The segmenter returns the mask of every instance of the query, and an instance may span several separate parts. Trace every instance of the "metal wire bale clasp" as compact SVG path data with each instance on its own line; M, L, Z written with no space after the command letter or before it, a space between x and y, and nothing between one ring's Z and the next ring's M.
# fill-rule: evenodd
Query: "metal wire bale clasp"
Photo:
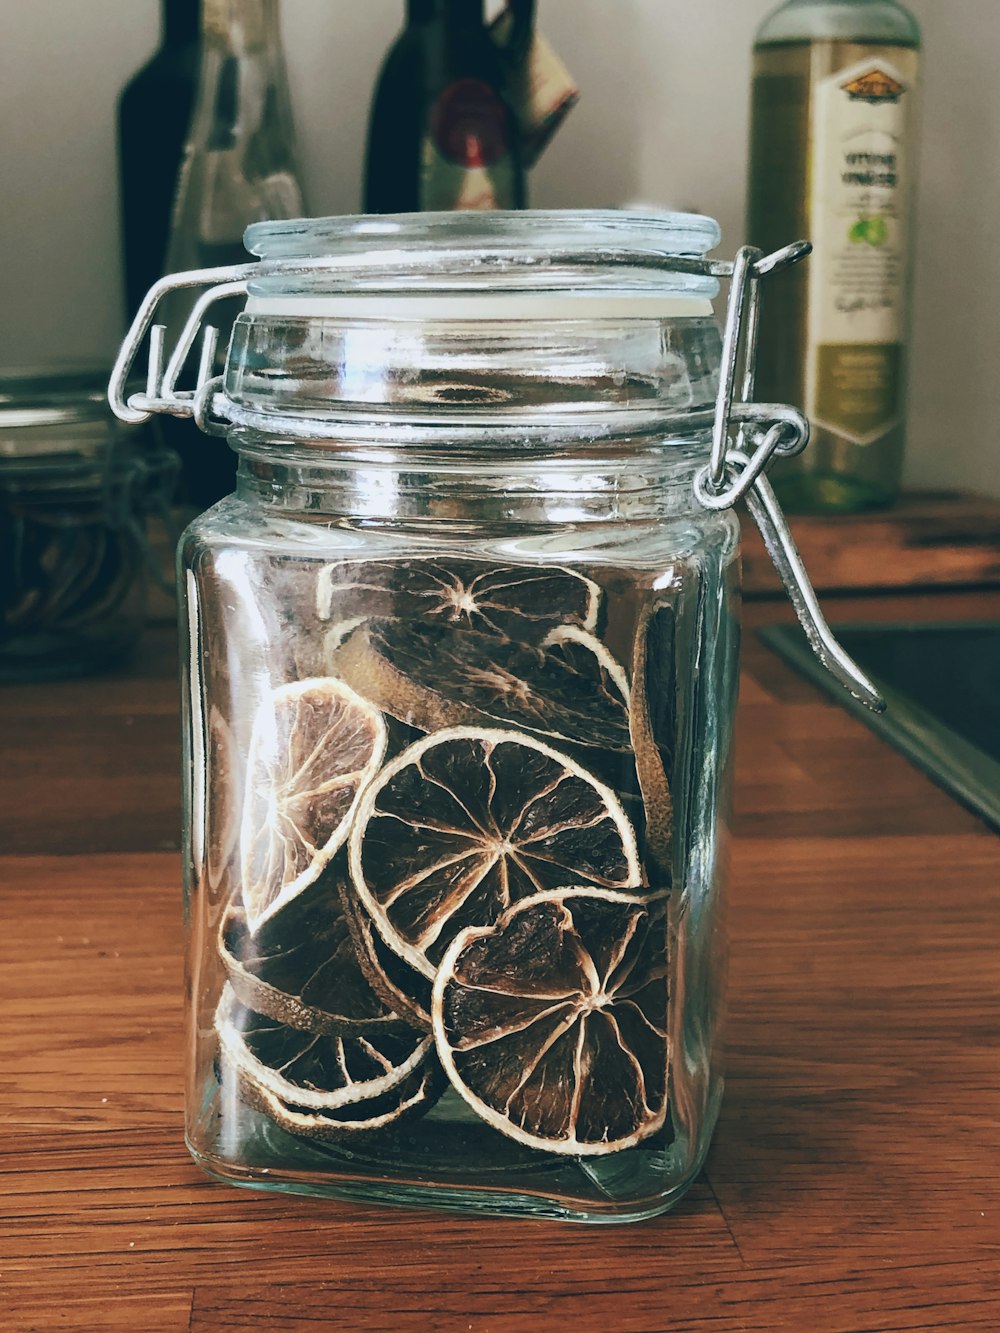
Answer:
M825 619L778 501L764 474L773 456L794 457L808 445L810 431L808 420L794 406L753 403L760 306L760 279L800 261L811 252L811 244L802 240L767 256L753 247L741 248L730 270L731 283L723 342L720 386L716 404L710 461L697 472L693 485L696 498L706 510L722 511L745 499L808 640L818 659L854 697L874 712L883 712L886 704L874 684L837 641ZM743 373L739 400L735 398L736 377L742 357ZM745 448L748 435L757 445L751 453Z
M728 271L731 282L723 340L719 390L716 403L710 460L695 477L695 495L704 507L717 510L728 508L745 495L773 456L791 457L801 452L809 441L810 425L802 413L790 406L753 403L759 324L761 278L794 265L811 253L811 243L801 240L767 256L754 247L742 247ZM756 428L751 432L759 441L748 465L733 478L734 452L744 453L748 425ZM742 358L743 372L740 394L736 399L736 378ZM736 442L731 444L730 433L734 425L738 428Z

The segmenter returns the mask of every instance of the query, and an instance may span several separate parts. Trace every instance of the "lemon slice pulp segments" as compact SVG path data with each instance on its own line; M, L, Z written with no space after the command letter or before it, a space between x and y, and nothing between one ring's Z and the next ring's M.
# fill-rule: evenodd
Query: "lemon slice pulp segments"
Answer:
M440 1081L431 1037L416 1032L348 1037L316 1034L289 1027L240 1005L230 985L226 984L214 1020L224 1067L234 1079L244 1101L267 1115L287 1132L320 1138L331 1138L383 1129L405 1117L428 1109L439 1093Z
M425 732L453 726L507 726L558 744L625 752L630 750L627 691L620 668L597 638L587 631L562 631L559 638L549 634L540 646L513 642L491 634L439 624L420 623L401 627L390 621L373 621L354 630L330 658L331 669L387 712Z
M554 1153L581 1156L605 1155L633 1147L665 1127L670 1057L665 894L648 899L596 889L572 887L539 894L513 905L494 925L463 929L444 955L433 987L432 1018L438 1053L452 1086L484 1121L517 1142Z
M386 1006L374 991L360 965L358 953L338 887L326 874L265 921L254 936L247 930L244 911L232 907L223 920L219 935L219 951L236 998L247 1007L291 1027L319 1034L365 1035L386 1031L402 1031L413 1026Z
M343 624L371 618L433 623L480 630L526 643L539 641L555 626L569 624L591 631L597 627L601 606L601 589L589 579L567 568L548 565L497 565L486 561L421 559L402 564L388 561L341 561L324 567L317 580L316 613L321 620Z

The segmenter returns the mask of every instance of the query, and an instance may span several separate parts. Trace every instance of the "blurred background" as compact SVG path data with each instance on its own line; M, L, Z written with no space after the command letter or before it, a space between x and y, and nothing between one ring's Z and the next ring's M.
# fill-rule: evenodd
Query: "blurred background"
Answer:
M0 363L17 364L65 356L111 357L122 333L115 125L115 102L122 87L158 44L160 0L34 0L28 5L6 5L0 64L0 170L5 187L0 233L4 256ZM743 240L750 60L754 33L773 0L541 0L537 20L581 88L581 100L530 177L531 204L544 207L612 206L637 201L710 213L723 224L723 252L729 256ZM992 366L1000 340L1000 254L992 234L1000 208L996 147L1000 139L1000 87L994 73L1000 41L1000 7L995 0L908 0L923 29L926 69L906 486L957 487L1000 495L993 431L1000 412L1000 377ZM304 180L314 214L359 210L366 121L379 64L403 20L399 0L283 0L282 19Z

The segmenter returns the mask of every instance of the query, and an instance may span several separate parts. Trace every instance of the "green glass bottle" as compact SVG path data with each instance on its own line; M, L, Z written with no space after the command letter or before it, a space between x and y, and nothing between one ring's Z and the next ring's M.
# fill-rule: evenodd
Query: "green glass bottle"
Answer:
M813 442L800 458L776 463L771 476L782 503L792 512L853 511L889 505L899 493L904 451L906 354L910 301L920 36L915 19L895 0L788 0L759 28L754 49L748 218L748 240L768 252L799 236L813 240L815 251L808 263L771 279L763 306L757 392L763 401L792 402L802 407L813 422Z

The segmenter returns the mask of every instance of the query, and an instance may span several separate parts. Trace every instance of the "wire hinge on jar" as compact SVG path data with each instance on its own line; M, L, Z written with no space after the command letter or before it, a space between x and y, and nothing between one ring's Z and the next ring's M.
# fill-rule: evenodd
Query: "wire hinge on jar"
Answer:
M246 264L191 271L164 277L154 284L141 304L118 355L109 384L109 402L118 419L134 425L144 422L154 413L185 417L205 417L208 386L221 389L221 380L213 374L219 334L217 328L204 323L210 307L220 301L247 295L249 278L259 273L260 265L250 261ZM205 287L193 306L168 361L164 365L167 325L152 323L162 299L175 291ZM148 332L149 338L145 391L127 393L132 367ZM194 390L180 390L177 384L200 332L202 336Z
M801 260L811 252L811 243L801 240L768 255L753 247L743 247L732 262L681 256L619 254L615 251L551 253L549 262L590 266L624 261L630 265L730 280L719 390L712 418L712 447L709 462L695 475L695 497L706 510L722 511L745 499L809 642L820 661L853 696L873 711L883 712L886 704L872 682L837 642L824 617L780 507L764 473L772 457L794 457L806 447L810 434L807 418L793 406L753 402L761 279ZM284 277L335 270L331 260L315 259L295 262L263 261L171 275L154 284L141 306L118 355L109 386L109 401L118 418L129 423L143 423L153 412L192 417L206 434L221 435L241 413L226 394L222 377L213 374L218 330L203 323L210 307L220 300L247 295L249 280L280 274ZM174 290L206 288L196 300L169 360L164 364L166 328L152 321L161 300ZM148 332L149 348L145 391L125 395L131 369ZM201 332L202 340L194 390L180 390L177 383ZM310 435L324 435L324 423L309 422ZM701 413L694 412L687 424L701 427ZM735 391L740 363L743 367L739 398Z

